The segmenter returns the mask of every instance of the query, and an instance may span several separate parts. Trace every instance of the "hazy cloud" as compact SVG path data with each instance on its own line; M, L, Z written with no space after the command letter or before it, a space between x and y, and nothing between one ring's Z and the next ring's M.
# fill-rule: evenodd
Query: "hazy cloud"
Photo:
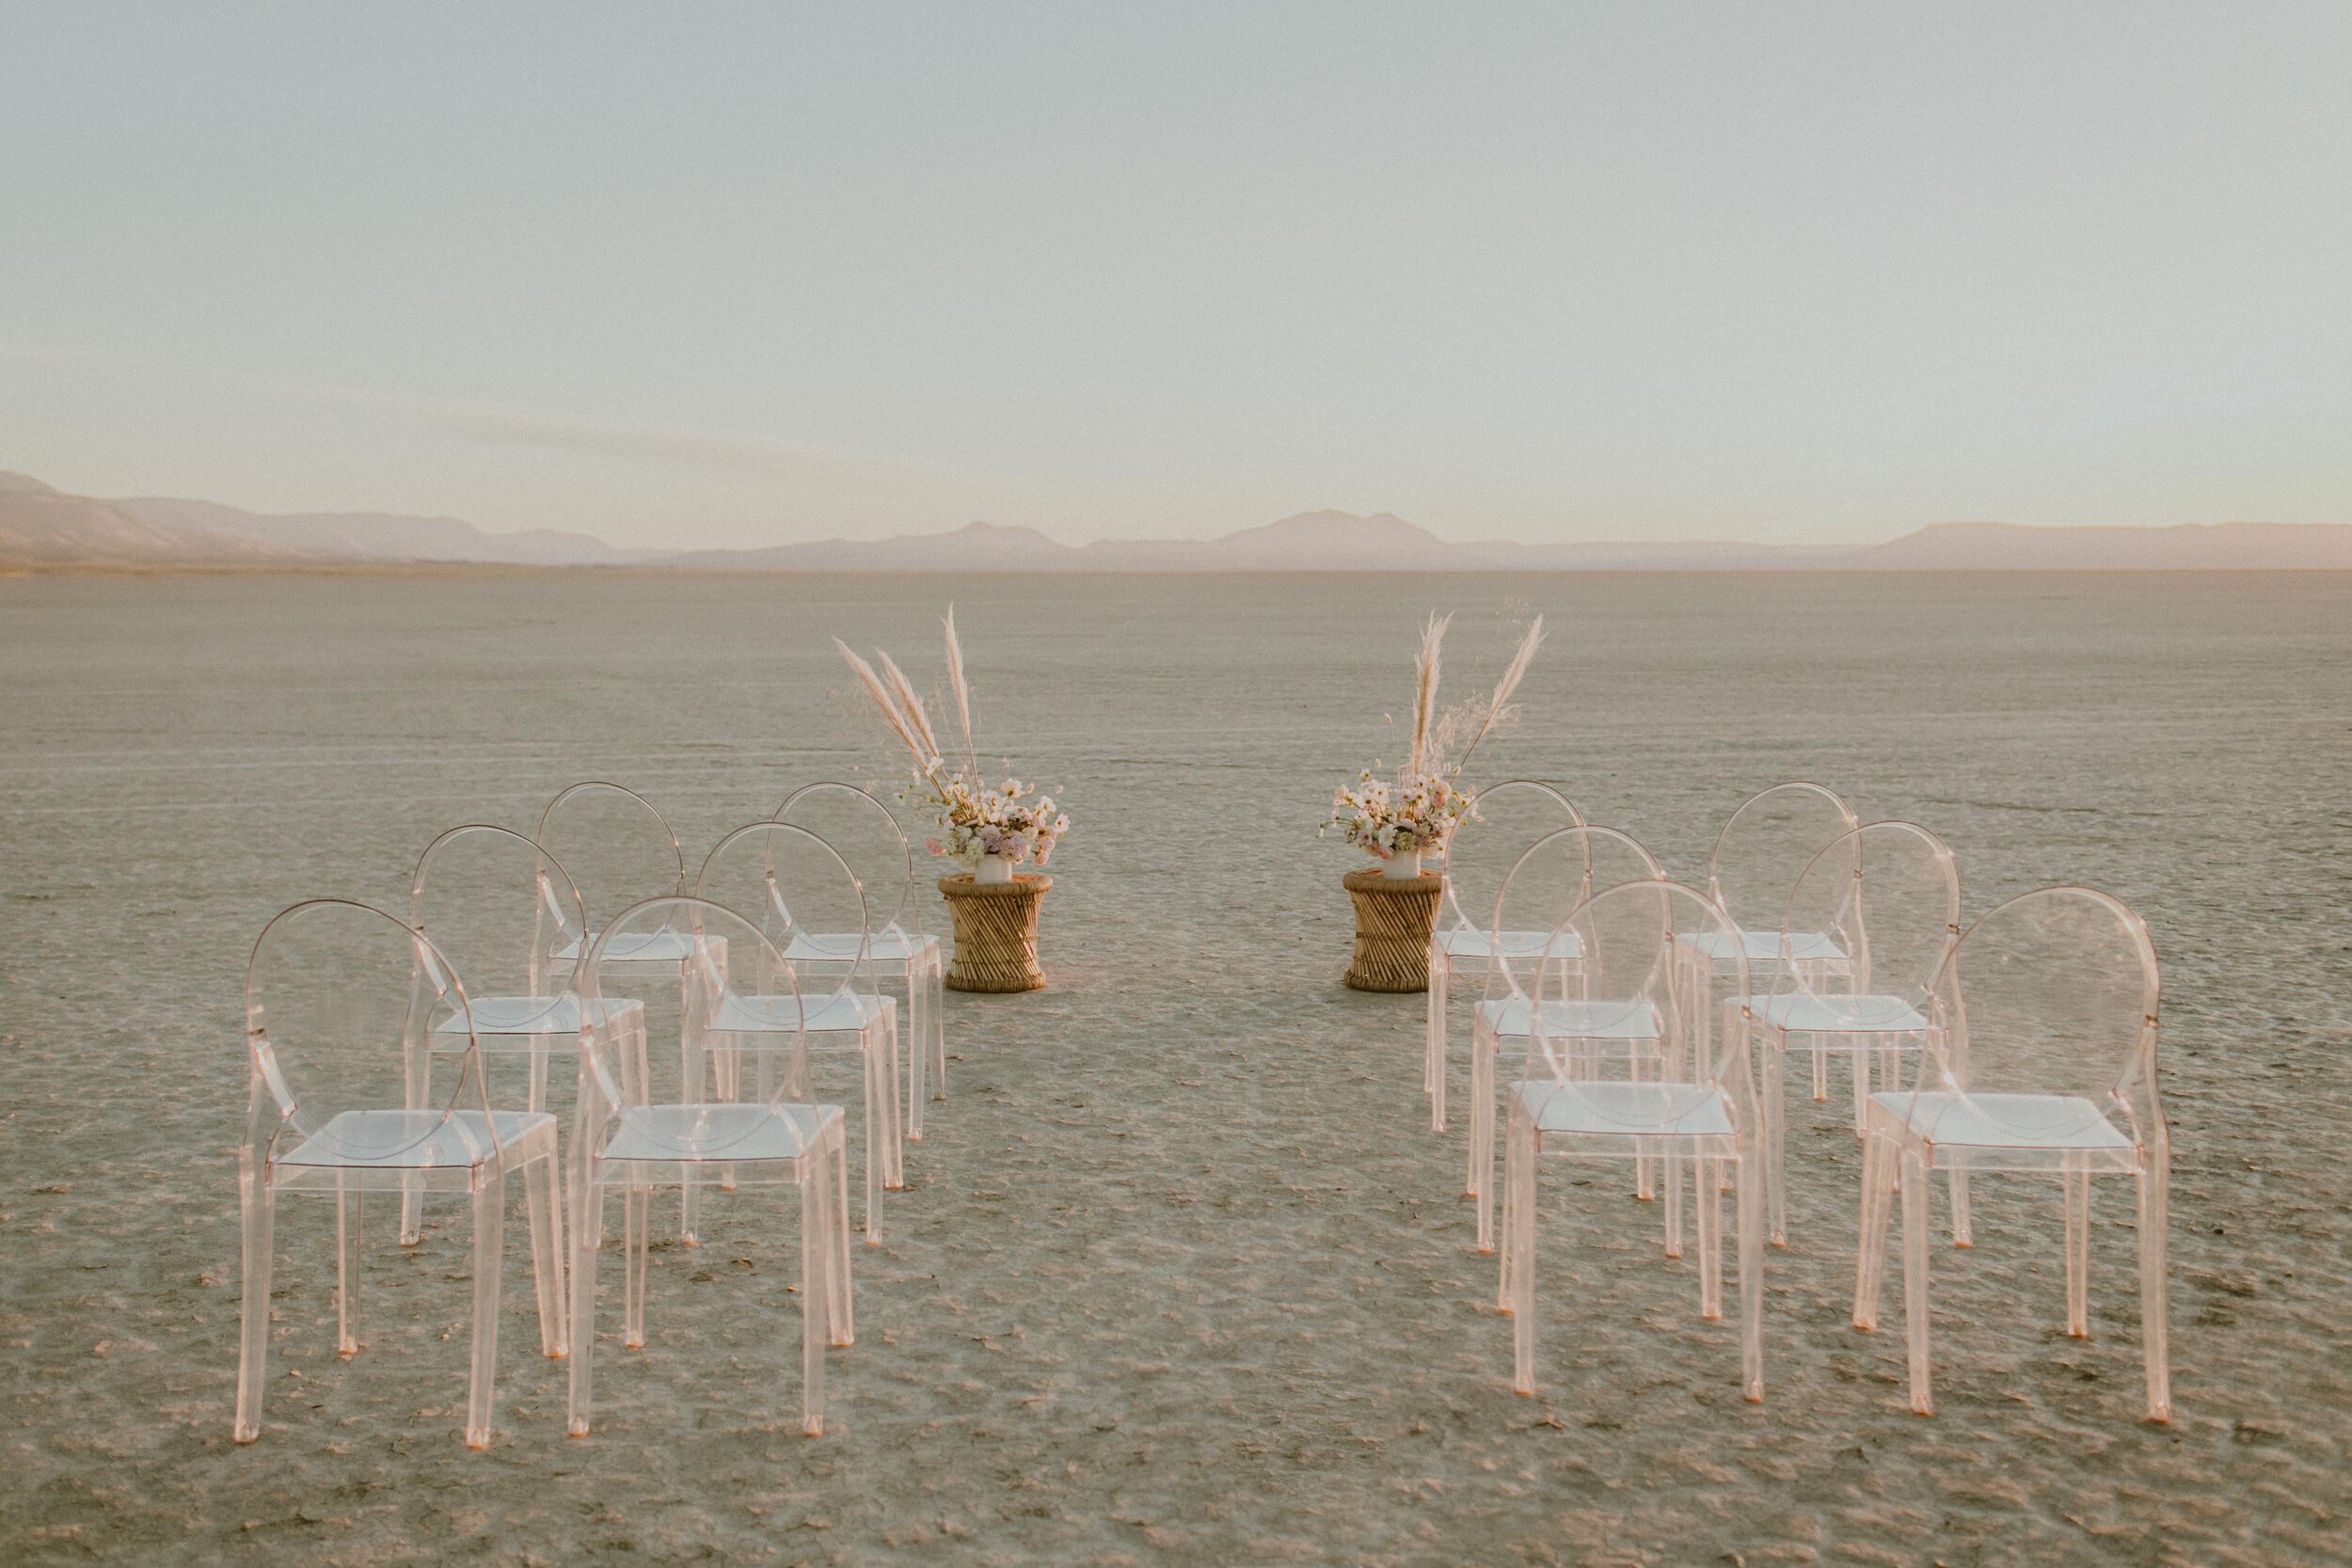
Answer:
M399 402L390 406L423 423L485 445L560 451L596 456L645 459L707 467L805 472L813 468L862 471L875 477L918 477L938 481L962 477L945 466L918 459L860 452L753 433L617 421L499 406Z

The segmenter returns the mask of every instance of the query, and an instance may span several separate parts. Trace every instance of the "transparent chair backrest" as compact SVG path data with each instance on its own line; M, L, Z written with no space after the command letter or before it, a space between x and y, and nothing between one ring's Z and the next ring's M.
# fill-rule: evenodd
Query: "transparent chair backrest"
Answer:
M762 1114L799 1096L804 1084L806 1053L798 988L781 951L743 916L704 898L675 896L646 900L619 912L592 944L579 973L580 993L592 1006L602 1001L608 962L638 962L625 957L669 932L679 936L681 990L685 998L678 1048L638 1051L616 1030L583 1031L585 1078L579 1115L591 1152L611 1135L612 1117L628 1107L684 1107L693 1114L640 1118L633 1135L649 1143L652 1158L715 1159L764 1126ZM704 1074L711 1069L707 1052L724 1049L755 1064L745 1078L766 1086L765 1092L713 1103ZM636 984L614 974L622 997Z
M1744 931L1771 934L1779 931L1789 895L1799 877L1824 848L1851 833L1860 824L1843 799L1820 784L1792 782L1762 791L1742 803L1721 831L1710 854L1708 892Z
M1535 780L1510 780L1476 791L1473 816L1456 826L1447 848L1445 862L1446 923L1477 930L1490 929L1495 903L1505 878L1527 847L1559 829L1582 825L1584 818L1561 792Z
M766 819L740 828L723 837L704 862L694 884L695 896L713 901L747 919L788 958L819 960L830 974L833 965L841 965L840 990L872 991L871 929L864 890L852 868L828 842L805 827Z
M2124 1132L2145 1142L2165 1137L2153 1080L2160 984L2156 957L2144 923L2126 905L2102 891L2069 886L2029 891L1993 908L1966 928L1938 972L1933 988L1938 1034L1922 1066L1921 1088L1957 1092L1968 1113L2013 1129L2025 1145L2080 1132L2093 1125L2090 1111L2054 1117L2048 1097L2073 1097L2109 1116L2120 1111Z
M420 858L410 882L410 924L460 968L475 997L556 998L569 991L583 944L585 915L580 896L564 868L530 839L501 826L472 824L453 829L434 840Z
M1935 975L1960 931L1962 892L1955 858L1940 837L1917 824L1890 820L1867 825L1824 846L1795 880L1781 923L1780 960L1772 978L1773 990L1879 997L1926 1014ZM1833 967L1799 961L1804 938L1826 934L1847 958Z
M262 928L250 957L244 986L253 1116L246 1135L259 1144L294 1136L350 1161L391 1161L433 1137L458 1110L485 1112L482 1132L494 1138L487 1090L473 1046L471 1013L456 971L432 942L389 912L344 899L314 899L284 909ZM410 1104L409 1054L428 1020L445 1013L462 1019L467 1053L461 1070L437 1072L431 1103Z
M1712 899L1682 883L1652 879L1622 883L1597 892L1563 923L1559 935L1573 931L1584 955L1581 998L1549 969L1538 974L1533 1043L1555 1079L1565 1083L1578 1076L1588 1032L1615 1021L1636 1028L1654 1012L1671 1060L1679 1060L1678 1082L1718 1085L1736 1095L1742 1105L1754 1105L1745 1013L1737 1001L1748 994L1747 964L1733 944L1722 974L1694 974L1676 962L1676 933L1684 931L1720 939L1734 932L1729 917ZM1572 1029L1560 1031L1547 1022L1549 1005L1565 998L1582 1002ZM1735 1004L1727 1022L1725 1002Z
M1664 879L1661 866L1645 847L1621 830L1581 824L1549 832L1522 850L1503 877L1495 902L1480 923L1498 949L1487 972L1486 999L1533 998L1537 966L1548 964L1563 971L1564 982L1582 960L1576 944L1549 940L1552 933L1568 930L1569 916L1597 892L1624 882Z
M872 930L877 935L903 928L913 905L914 864L908 837L886 804L868 791L850 784L828 781L801 785L790 793L774 814L774 819L806 828L828 843L856 873L864 891Z
M680 895L686 892L686 866L682 849L667 819L646 799L619 784L592 780L564 788L545 809L532 837L572 877L593 932L619 910L650 897Z

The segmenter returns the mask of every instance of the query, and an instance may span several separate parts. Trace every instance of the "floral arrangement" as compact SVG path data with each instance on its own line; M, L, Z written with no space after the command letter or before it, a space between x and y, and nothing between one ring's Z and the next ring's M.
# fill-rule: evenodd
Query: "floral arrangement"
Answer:
M1345 842L1385 862L1398 855L1442 852L1459 822L1475 816L1475 794L1458 781L1486 736L1517 716L1509 702L1542 641L1543 618L1535 617L1489 698L1470 700L1441 713L1437 706L1443 639L1452 617L1432 615L1425 624L1418 656L1412 734L1406 757L1392 781L1366 768L1354 785L1335 790L1331 813L1318 832L1337 831Z
M977 789L971 780L956 774L927 775L901 792L901 798L919 801L926 815L943 828L946 837L927 839L929 850L973 865L987 855L1042 865L1070 823L1050 796L1030 796L1029 787L1017 779L1007 779L993 789Z
M945 833L926 840L930 850L976 867L988 858L1043 865L1071 825L1050 796L1034 794L1020 779L1008 777L993 787L987 784L978 762L972 720L970 696L951 606L944 621L946 672L965 750L962 761L952 765L945 758L922 702L909 680L886 652L875 650L880 671L836 638L835 645L894 736L907 748L913 762L913 780L900 793Z
M1472 795L1448 779L1426 774L1391 783L1364 770L1357 786L1343 786L1335 792L1332 816L1325 827L1338 830L1345 842L1380 859L1441 848L1472 804Z

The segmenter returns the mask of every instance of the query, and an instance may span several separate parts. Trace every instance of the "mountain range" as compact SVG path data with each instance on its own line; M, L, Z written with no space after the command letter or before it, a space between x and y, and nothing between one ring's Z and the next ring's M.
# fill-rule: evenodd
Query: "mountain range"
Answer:
M586 533L544 529L494 534L456 518L370 513L258 514L209 501L159 498L103 499L67 494L24 475L0 472L0 570L308 569L429 562L546 566L633 566L707 571L1174 572L1871 569L1989 570L2352 568L2352 525L2237 522L2164 527L2031 527L1995 522L1942 522L1875 546L1788 546L1724 542L1531 544L1499 541L1453 544L1390 514L1306 513L1210 540L1106 541L1069 546L1031 529L975 522L954 531L868 541L834 539L761 548L680 551L622 549Z

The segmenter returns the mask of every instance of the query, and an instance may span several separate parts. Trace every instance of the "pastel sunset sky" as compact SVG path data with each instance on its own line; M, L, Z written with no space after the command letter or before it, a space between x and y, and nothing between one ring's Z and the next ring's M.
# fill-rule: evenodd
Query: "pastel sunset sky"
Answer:
M489 528L579 527L624 545L696 546L938 531L981 517L1065 538L1213 535L1312 507L1394 511L1450 538L1869 540L1952 517L2049 523L2352 519L2352 6L2269 5L855 5L243 6L12 4L0 19L0 464L85 494L197 496L266 511L355 509L454 514Z

